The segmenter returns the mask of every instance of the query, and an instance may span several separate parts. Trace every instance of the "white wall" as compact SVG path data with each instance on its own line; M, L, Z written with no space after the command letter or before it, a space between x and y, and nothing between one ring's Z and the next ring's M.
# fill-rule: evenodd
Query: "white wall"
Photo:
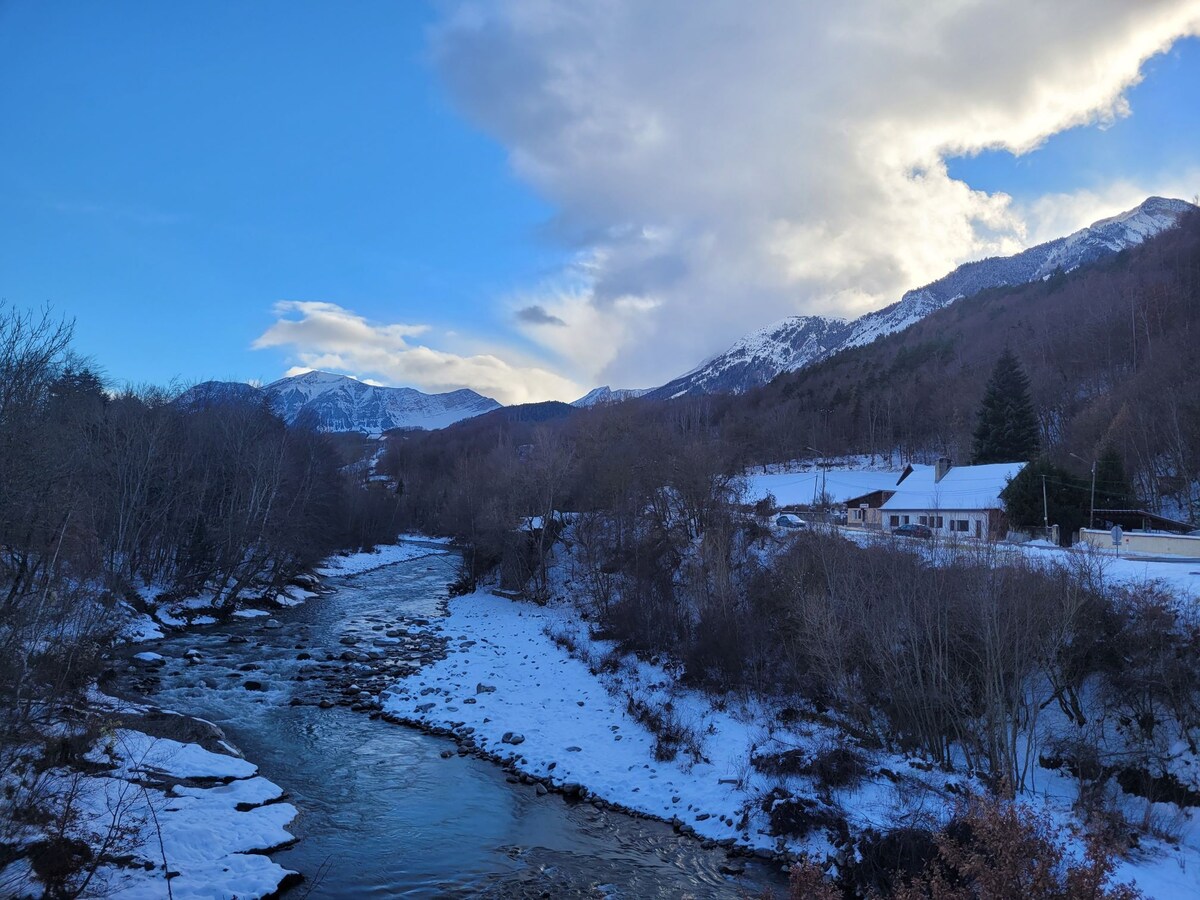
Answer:
M1190 558L1200 558L1200 537L1163 534L1151 534L1129 531L1123 533L1120 551L1151 555L1176 556ZM1114 549L1110 530L1086 529L1080 530L1080 540L1096 547Z
M895 526L892 521L893 515L899 518L898 524L912 523L917 524L926 524L939 534L966 537L987 537L989 532L989 516L987 511L973 510L896 510L882 509L883 529L890 532ZM964 521L968 523L966 531L952 531L952 523L956 521ZM938 529L936 522L939 516L942 520L942 527ZM921 516L926 517L927 522L921 523Z

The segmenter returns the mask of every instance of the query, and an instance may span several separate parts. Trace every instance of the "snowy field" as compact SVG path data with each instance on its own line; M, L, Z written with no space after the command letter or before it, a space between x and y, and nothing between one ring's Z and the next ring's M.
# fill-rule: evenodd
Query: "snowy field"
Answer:
M257 775L257 767L243 759L207 751L198 745L150 737L135 731L119 730L92 751L91 761L115 766L107 775L86 777L84 795L93 809L92 828L103 830L116 811L138 827L136 857L154 868L102 868L96 876L98 890L132 900L165 897L165 864L178 875L169 879L172 898L254 897L269 894L290 874L264 853L294 841L286 828L298 814L295 806L277 801L284 795L280 787Z
M769 494L775 497L777 506L809 506L819 502L823 491L827 494L831 502L842 503L876 490L894 489L902 472L885 470L864 470L857 468L832 468L825 470L815 468L805 471L748 473L744 476L746 484L746 501L753 504Z

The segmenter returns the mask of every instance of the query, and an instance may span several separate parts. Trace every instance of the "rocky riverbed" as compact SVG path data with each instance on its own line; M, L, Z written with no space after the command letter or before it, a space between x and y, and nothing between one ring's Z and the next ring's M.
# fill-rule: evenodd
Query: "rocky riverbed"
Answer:
M280 784L300 814L292 828L299 841L272 858L307 877L316 897L405 891L414 896L550 896L725 897L783 884L776 865L740 858L715 842L690 839L688 822L665 823L623 811L577 783L523 773L518 760L474 741L469 726L444 728L388 710L382 698L388 689L449 658L476 651L476 638L444 629L448 584L457 560L445 549L431 549L432 555L326 581L326 593L300 607L214 625L134 647L115 663L109 689L214 720L264 773ZM480 683L461 702L486 701L496 686ZM514 731L503 747L518 750L524 736ZM431 690L427 703L444 701Z

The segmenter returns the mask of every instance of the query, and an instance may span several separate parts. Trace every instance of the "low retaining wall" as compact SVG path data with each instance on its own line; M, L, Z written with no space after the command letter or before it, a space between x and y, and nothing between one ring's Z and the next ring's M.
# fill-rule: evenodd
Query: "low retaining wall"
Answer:
M1119 551L1138 554L1200 558L1200 536L1191 536L1167 534L1134 532L1130 531L1123 534ZM1080 540L1096 547L1113 549L1112 535L1109 530L1089 529L1080 529Z

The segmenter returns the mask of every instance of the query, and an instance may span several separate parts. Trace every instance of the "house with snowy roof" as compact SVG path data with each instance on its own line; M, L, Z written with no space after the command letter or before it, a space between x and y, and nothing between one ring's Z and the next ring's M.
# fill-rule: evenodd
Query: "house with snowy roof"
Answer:
M937 536L950 537L997 538L1005 534L1007 525L1001 493L1007 485L1026 465L1022 462L961 466L954 466L949 458L941 458L934 466L914 471L897 486L895 492L881 506L883 530L890 531L904 524L918 524L928 526Z

